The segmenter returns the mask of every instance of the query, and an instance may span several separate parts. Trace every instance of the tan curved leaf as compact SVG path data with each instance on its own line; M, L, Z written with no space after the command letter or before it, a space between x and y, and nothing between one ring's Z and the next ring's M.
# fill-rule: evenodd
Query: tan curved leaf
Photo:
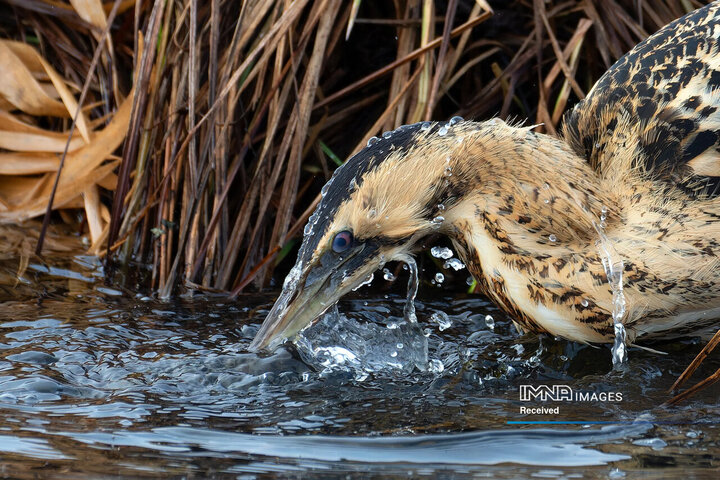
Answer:
M96 244L102 234L104 226L104 223L101 217L101 204L98 186L94 183L83 192L84 207L93 245Z
M84 20L100 29L104 29L107 25L107 21L101 0L70 0L70 2L80 17Z
M0 89L0 96L15 107L32 115L47 115L61 117L69 117L68 111L63 104L47 95L33 76L31 72L23 62L4 41L0 41Z
M65 163L60 179L59 188L65 188L89 171L99 166L122 144L128 129L134 94L134 88L120 106L109 123L103 130L96 132L91 143L67 155Z
M30 175L49 172L56 172L60 162L60 155L49 153L4 152L0 154L0 175Z
M78 108L78 104L74 96L70 91L58 73L38 54L38 58L39 58L51 80L71 116L75 116ZM91 138L91 131L88 126L88 121L84 112L80 111L77 117L76 126L85 141L89 143Z
M8 176L0 175L0 203L5 207L3 212L15 211L17 206L29 201L32 199L49 179L51 174L47 174L43 176Z
M12 40L1 40L23 63L34 75L45 76L45 71L39 59L39 56L34 48L28 44Z
M0 110L0 148L22 152L55 152L60 153L64 151L67 140L67 132L55 132L39 128L33 125L28 124L20 120L16 117L4 111ZM73 138L70 144L69 151L73 151L85 144L84 140L78 135Z

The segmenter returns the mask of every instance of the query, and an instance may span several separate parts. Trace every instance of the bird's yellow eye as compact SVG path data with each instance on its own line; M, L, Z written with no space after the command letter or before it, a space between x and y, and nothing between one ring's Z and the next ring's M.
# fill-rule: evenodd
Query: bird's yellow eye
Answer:
M337 253L341 253L347 250L352 244L353 240L353 234L349 231L342 231L335 235L332 243L332 247L333 251Z

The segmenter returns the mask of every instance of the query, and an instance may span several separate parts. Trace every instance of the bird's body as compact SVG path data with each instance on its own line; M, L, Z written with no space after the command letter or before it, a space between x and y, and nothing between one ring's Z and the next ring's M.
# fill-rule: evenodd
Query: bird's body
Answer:
M717 324L720 313L720 97L720 3L716 2L668 25L617 62L565 119L562 139L533 132L533 127L512 126L501 121L428 123L405 126L382 137L346 162L336 173L310 223L297 262L281 295L252 346L255 350L296 333L387 261L406 259L429 234L447 234L483 292L508 313L522 330L555 335L576 341L606 343L615 339L614 321L623 322L630 343L641 337L683 335Z

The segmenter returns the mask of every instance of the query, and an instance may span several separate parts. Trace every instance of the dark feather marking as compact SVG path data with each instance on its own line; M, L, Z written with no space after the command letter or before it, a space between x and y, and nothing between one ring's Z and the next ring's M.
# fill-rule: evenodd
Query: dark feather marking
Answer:
M388 158L389 152L401 150L407 153L416 143L416 135L422 130L423 122L397 128L388 138L382 137L353 156L334 172L331 185L315 210L314 214L318 220L313 229L313 234L305 237L298 256L308 263L317 247L319 242L331 223L340 206L349 199L352 191L349 187L354 181L357 185L361 185L366 174L379 166ZM436 123L426 132L433 135L444 123Z
M631 128L630 122L639 122L642 131L637 161L652 177L673 187L678 187L692 198L709 197L713 198L720 194L720 176L695 175L688 163L711 147L720 148L720 136L715 132L703 131L700 121L717 113L718 105L704 104L701 95L692 95L684 101L676 100L682 89L689 88L691 80L701 78L699 84L708 90L720 88L720 71L714 70L708 60L720 54L720 42L716 30L720 31L720 3L716 2L697 10L671 23L638 45L614 64L601 78L588 96L566 115L563 130L564 136L577 154L586 158L593 168L598 169L602 151L612 139L612 133L618 128ZM668 81L662 89L659 81ZM679 58L684 60L681 68L678 63Z

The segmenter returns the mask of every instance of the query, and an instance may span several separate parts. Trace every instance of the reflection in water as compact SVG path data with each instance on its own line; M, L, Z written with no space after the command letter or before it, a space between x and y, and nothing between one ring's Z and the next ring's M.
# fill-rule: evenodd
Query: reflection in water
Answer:
M616 467L623 471L660 466L682 468L684 475L710 465L720 437L716 425L720 415L716 392L708 390L680 409L660 406L667 398L666 389L701 347L693 341L668 343L658 346L667 356L634 349L625 370L613 371L609 349L518 335L500 312L479 297L458 296L427 299L429 289L421 290L416 304L418 324L403 322L405 294L369 294L362 290L304 333L297 346L285 345L272 354L252 355L245 351L273 301L274 295L246 297L232 303L221 297L206 297L169 304L142 297L133 298L114 289L83 280L96 277L93 270L70 275L56 268L51 279L38 266L0 312L0 473L17 476L41 466L47 471L107 474L109 466L123 475L204 475L213 472L239 473L364 472L370 470L401 475L429 475L442 469L457 472L481 471L494 476L557 476L586 472L589 465L603 476ZM518 389L523 384L540 385L559 384L590 392L623 392L623 402L530 403L534 406L559 406L559 416L521 415ZM626 421L624 425L608 427L580 425L555 427L507 426L507 420ZM720 362L712 358L703 369L715 370Z

